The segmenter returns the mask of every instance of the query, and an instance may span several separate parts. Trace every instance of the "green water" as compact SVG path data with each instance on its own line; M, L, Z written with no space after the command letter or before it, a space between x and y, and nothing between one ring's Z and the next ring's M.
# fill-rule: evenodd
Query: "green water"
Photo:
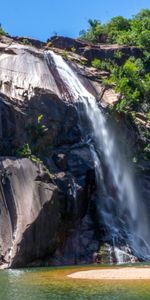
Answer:
M123 300L133 299L144 300L150 300L150 280L118 281L114 281L100 280L102 281L72 279L67 277L67 274L77 271L84 270L93 269L93 267L68 267L64 268L46 268L30 269L14 270L0 271L0 300L46 300L50 299L51 300L64 300L72 300L76 299L80 300L89 299L118 300L116 299Z

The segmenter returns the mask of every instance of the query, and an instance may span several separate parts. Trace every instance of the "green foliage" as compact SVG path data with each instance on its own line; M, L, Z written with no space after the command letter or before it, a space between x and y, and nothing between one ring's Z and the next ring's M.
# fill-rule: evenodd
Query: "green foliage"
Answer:
M121 95L120 99L122 99L117 103L116 104L116 108L118 111L131 110L129 111L141 109L142 106L145 100L147 102L150 97L150 73L146 73L144 66L144 61L141 59L136 59L132 57L130 57L130 58L126 60L124 64L122 66L114 65L112 69L111 70L111 74L109 79L109 83L114 84L116 92L117 92Z
M23 45L31 45L31 44L27 38L23 38L21 42Z
M42 164L43 162L36 156L35 155L31 155L30 158L32 162L38 164Z
M19 157L30 157L31 155L31 150L29 144L27 144L29 143L25 144L21 147L18 149L17 154Z
M33 123L33 122L27 125L26 128L28 139L28 140L30 144L32 154L37 156L42 155L47 152L49 151L51 145L50 142L46 142L51 139L49 137L47 134L48 129L43 123L43 115L41 114L36 118L36 122Z
M110 71L112 70L114 65L112 61L108 60L102 60L95 58L91 63L91 65L95 68L99 70Z
M47 167L45 166L43 161L38 157L34 155L32 155L31 150L29 144L24 144L23 146L18 149L17 154L20 158L25 158L25 157L30 159L33 163L38 164L43 164L44 166L44 168L43 168L48 175L50 179L51 177L52 179L52 175Z
M52 175L49 170L44 164L43 159L46 152L47 155L47 150L50 151L52 146L51 145L46 143L46 145L43 144L44 140L44 139L41 140L42 137L44 137L48 129L45 125L42 124L43 118L44 117L43 114L41 114L37 116L36 120L36 124L33 123L27 126L26 128L28 135L28 140L29 142L24 144L16 150L16 155L21 158L29 158L33 163L38 164L42 164L43 166L44 171L45 171L50 179L52 179Z
M72 47L71 50L74 54L76 52L76 48L74 47Z
M43 118L43 114L42 114L38 116L37 119L38 124L40 124Z
M50 48L53 46L53 45L52 41L50 41L47 43L47 47Z
M113 32L124 31L130 29L130 24L129 20L128 20L125 18L121 16L116 16L118 17L114 17L105 25L107 26L107 30L110 32L115 31Z
M41 114L38 116L37 117L36 123L32 123L27 126L26 129L28 132L30 136L32 136L34 141L36 141L40 138L44 136L48 130L48 129L43 123L42 125L43 115Z
M147 116L148 121L150 121L150 112L148 112L146 116Z
M62 56L64 60L68 60L68 53L65 49L62 54Z
M114 58L119 59L121 59L123 55L123 53L121 51L117 50L114 54Z
M95 42L99 42L100 40L101 35L105 33L104 27L101 23L101 22L97 20L92 20L90 18L88 22L90 27L87 31L84 31L84 30L80 32L80 37L85 40L95 43Z
M118 38L122 32L125 32L129 30L130 29L130 25L129 20L126 19L120 16L117 17L115 17L110 20L111 21L106 24L106 29L108 37L108 42L111 43L116 43L118 40Z
M95 58L91 63L91 64L94 68L101 69L102 61L99 59Z
M98 20L90 20L88 21L89 25L89 28L85 31L81 31L80 34L80 38L83 39L87 40L94 43L100 42L105 43L113 43L131 45L135 45L140 47L148 51L150 50L150 10L146 9L142 10L136 15L131 19L127 19L121 16L118 16L111 19L108 23L104 24L103 24Z
M80 59L79 63L83 66L87 65L86 64L86 60L82 59Z
M6 35L6 33L3 28L1 24L0 25L0 35Z

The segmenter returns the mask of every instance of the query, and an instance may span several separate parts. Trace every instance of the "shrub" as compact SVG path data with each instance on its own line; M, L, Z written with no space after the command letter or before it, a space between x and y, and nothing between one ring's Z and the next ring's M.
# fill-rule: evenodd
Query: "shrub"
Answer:
M150 111L149 113L148 111L147 116L148 121L150 121Z
M119 59L121 59L123 55L122 51L117 50L114 54L114 58Z
M23 38L21 42L23 45L31 45L31 44L27 38Z
M82 59L80 59L79 63L83 66L87 65L86 64L86 60Z
M64 60L68 60L68 54L66 50L64 50L62 54L62 56Z
M91 63L91 64L94 68L101 69L102 61L99 59L95 58Z
M101 35L105 34L105 30L103 25L102 25L100 21L96 20L93 20L89 19L88 22L90 27L89 28L87 31L84 31L84 30L80 32L80 35L81 39L87 40L94 43L96 42L100 42L101 36Z
M51 41L50 40L47 44L48 49L49 48L53 47L53 42Z
M31 155L31 150L29 144L27 143L28 144L24 144L23 146L18 149L17 153L19 157L30 157Z
M1 24L0 25L0 35L6 35L6 33L3 28Z
M85 32L84 30L80 32L80 38L83 39L87 40L94 43L100 42L105 43L114 43L132 45L140 46L146 50L150 50L150 10L146 9L142 10L130 20L125 18L121 16L118 16L111 19L108 23L104 24L103 24L98 20L91 20L91 19L87 22L89 23L89 27Z
M95 58L91 63L91 65L95 68L99 70L111 71L113 69L114 65L112 61L108 60L102 60Z
M76 52L76 48L74 47L72 47L71 50L71 52L75 53Z

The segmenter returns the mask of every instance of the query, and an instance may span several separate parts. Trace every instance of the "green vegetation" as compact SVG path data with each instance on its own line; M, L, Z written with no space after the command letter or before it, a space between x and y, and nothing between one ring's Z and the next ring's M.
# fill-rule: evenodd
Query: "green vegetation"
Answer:
M48 137L47 134L48 128L43 124L43 116L42 114L38 116L37 117L36 122L27 125L26 128L28 138L28 142L22 145L17 151L17 156L22 157L27 157L32 158L32 160L36 157L41 157L46 151L48 152L49 151L51 147L50 142L48 145L47 141ZM44 143L44 139L46 139L46 146Z
M89 21L90 28L87 31L81 32L81 38L94 43L124 44L130 46L135 46L141 48L141 55L138 59L132 56L125 60L125 54L119 50L115 52L111 60L109 59L102 60L95 58L90 64L98 70L104 70L108 72L107 80L105 77L103 80L104 85L113 88L119 95L119 101L111 107L109 107L109 111L113 113L117 111L120 115L124 115L126 120L130 118L130 123L134 124L139 135L141 143L140 144L137 152L133 158L133 163L136 163L140 157L146 160L150 158L150 10L146 9L141 11L131 19L126 19L120 16L112 18L107 24L102 24L99 20Z
M72 47L71 50L74 54L76 52L76 48L74 47Z
M29 144L24 144L23 146L18 149L17 154L20 158L29 158L33 163L38 164L42 164L43 166L43 170L48 174L49 178L52 178L52 175L49 170L44 164L44 163L40 158L35 155L33 155L31 150Z
M103 24L98 20L89 20L89 28L86 32L84 30L80 32L80 38L94 43L115 43L120 44L133 45L141 47L147 50L147 51L150 50L150 10L146 9L142 10L136 15L131 19L127 19L121 16L118 16L111 19L108 23L104 24Z
M31 45L31 44L27 38L23 38L21 42L23 45Z
M120 96L120 101L116 103L115 108L117 111L124 112L129 112L138 111L142 112L146 114L148 120L150 120L150 69L147 63L147 58L144 53L143 56L144 57L136 59L133 57L128 58L122 65L118 65L116 59L122 57L122 53L118 51L113 59L103 60L103 61L95 58L91 63L91 65L99 70L104 70L110 73L109 74L108 78L103 80L104 86L112 86L115 90Z
M113 66L114 62L108 59L109 60L104 59L106 60L102 60L95 58L91 63L91 65L95 68L99 70L102 70L110 72L113 68Z
M150 97L149 93L150 89L149 87L150 85L150 73L147 73L145 69L144 62L142 59L136 59L132 57L130 57L130 58L126 60L124 64L122 66L114 65L111 71L111 73L110 77L107 81L107 83L112 84L116 87L115 88L116 92L120 93L121 97L121 101L116 104L116 108L118 111L122 111L126 110L131 111L133 110L138 111L143 111L147 114L146 107L144 107L144 102L148 102L148 97Z
M90 28L86 31L82 30L80 33L80 37L81 39L89 41L94 43L99 42L102 40L102 36L104 36L104 40L106 39L105 36L106 32L105 31L105 26L102 25L100 21L96 20L91 20L91 19L87 22L89 22Z
M41 141L41 138L43 138L48 130L48 128L44 125L42 123L43 116L42 114L38 116L37 117L36 124L32 124L26 128L27 132L29 136L29 143L26 143L17 149L16 154L18 157L23 158L28 158L34 163L39 164L43 164L44 167L43 168L50 178L52 178L52 175L49 170L45 165L43 159L44 161L44 156L43 156L48 149L49 152L50 145L48 145L44 146L44 140ZM48 147L47 148L45 151L44 147ZM41 147L41 143L43 143L42 145Z
M32 123L26 127L27 131L28 131L29 135L33 137L34 141L36 141L40 138L44 136L48 130L48 129L42 122L43 116L42 114L38 116L36 122L37 123Z
M28 144L24 144L23 146L18 149L17 153L19 157L30 157L31 155L31 150L29 144L27 143Z
M64 60L68 60L68 53L65 49L62 54L62 56Z
M99 59L95 58L92 62L92 64L91 62L92 66L98 69L102 69L102 61Z
M123 55L122 51L118 50L114 53L114 58L119 59L120 59L124 56Z
M83 66L85 66L87 63L85 59L80 59L79 64Z
M6 33L3 28L1 24L0 25L0 37L2 35L6 35Z
M147 116L148 121L150 121L150 111L149 113L148 111Z
M52 41L48 41L47 46L49 48L51 48L53 45Z

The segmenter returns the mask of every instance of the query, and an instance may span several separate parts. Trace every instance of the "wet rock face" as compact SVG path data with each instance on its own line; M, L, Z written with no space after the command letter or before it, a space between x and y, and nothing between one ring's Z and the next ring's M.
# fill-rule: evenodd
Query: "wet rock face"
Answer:
M63 264L92 262L92 253L97 250L99 243L96 238L94 224L89 213L90 205L90 199L92 192L92 183L89 176L86 172L74 177L70 172L62 173L57 172L52 177L41 164L35 164L26 158L22 159L18 159L0 158L0 210L1 214L0 221L0 234L1 256L6 267L19 267L32 265Z
M25 105L18 106L16 102L14 103L10 102L9 98L1 94L0 97L0 155L4 156L9 155L16 155L17 150L23 145L27 143L34 145L42 152L44 148L48 153L48 149L55 145L72 144L80 140L80 134L77 122L78 118L76 110L71 104L67 104L59 99L55 96L51 96L48 92L46 93L43 91L37 91L35 96L31 99L29 103ZM43 137L40 131L40 126L38 123L38 116L43 115L42 123L48 129L47 134Z
M54 246L59 224L59 208L61 196L59 193L58 188L53 184L49 182L43 182L38 179L39 177L45 175L42 166L37 166L28 159L23 159L19 160L13 159L1 159L0 164L1 173L0 197L1 214L0 223L1 253L5 259L9 266L24 266L31 261L39 258L43 255L46 255Z
M82 220L82 221L77 223L75 228L70 228L68 231L69 234L65 244L63 246L62 242L58 247L53 257L53 262L57 265L61 265L86 264L90 264L94 262L94 256L93 254L98 251L99 247L99 242L97 239L95 232L94 224L89 214L87 212L87 214ZM65 236L66 232L65 233L65 229L61 234Z
M81 142L81 134L78 125L78 116L76 108L72 103L72 99L64 96L63 91L60 87L58 74L53 70L51 62L48 63L43 50L38 50L33 47L20 45L6 37L0 45L0 162L0 238L1 256L0 263L8 267L20 267L30 265L43 265L47 264L92 262L92 253L98 245L95 236L95 229L89 212L90 225L84 234L85 221L81 222L86 216L89 209L91 196L94 190L94 179L93 172L94 166L91 158L89 146ZM19 149L28 143L34 156L34 162L27 158L19 158ZM36 158L41 159L46 165L48 169L41 163ZM44 134L41 130L43 125L46 130ZM37 122L40 115L43 122ZM95 246L91 246L93 238ZM71 250L72 258L68 255ZM84 235L82 246L80 243ZM9 48L7 43L12 44ZM89 82L86 80L86 87ZM87 251L84 250L87 244ZM80 253L77 260L77 253Z

